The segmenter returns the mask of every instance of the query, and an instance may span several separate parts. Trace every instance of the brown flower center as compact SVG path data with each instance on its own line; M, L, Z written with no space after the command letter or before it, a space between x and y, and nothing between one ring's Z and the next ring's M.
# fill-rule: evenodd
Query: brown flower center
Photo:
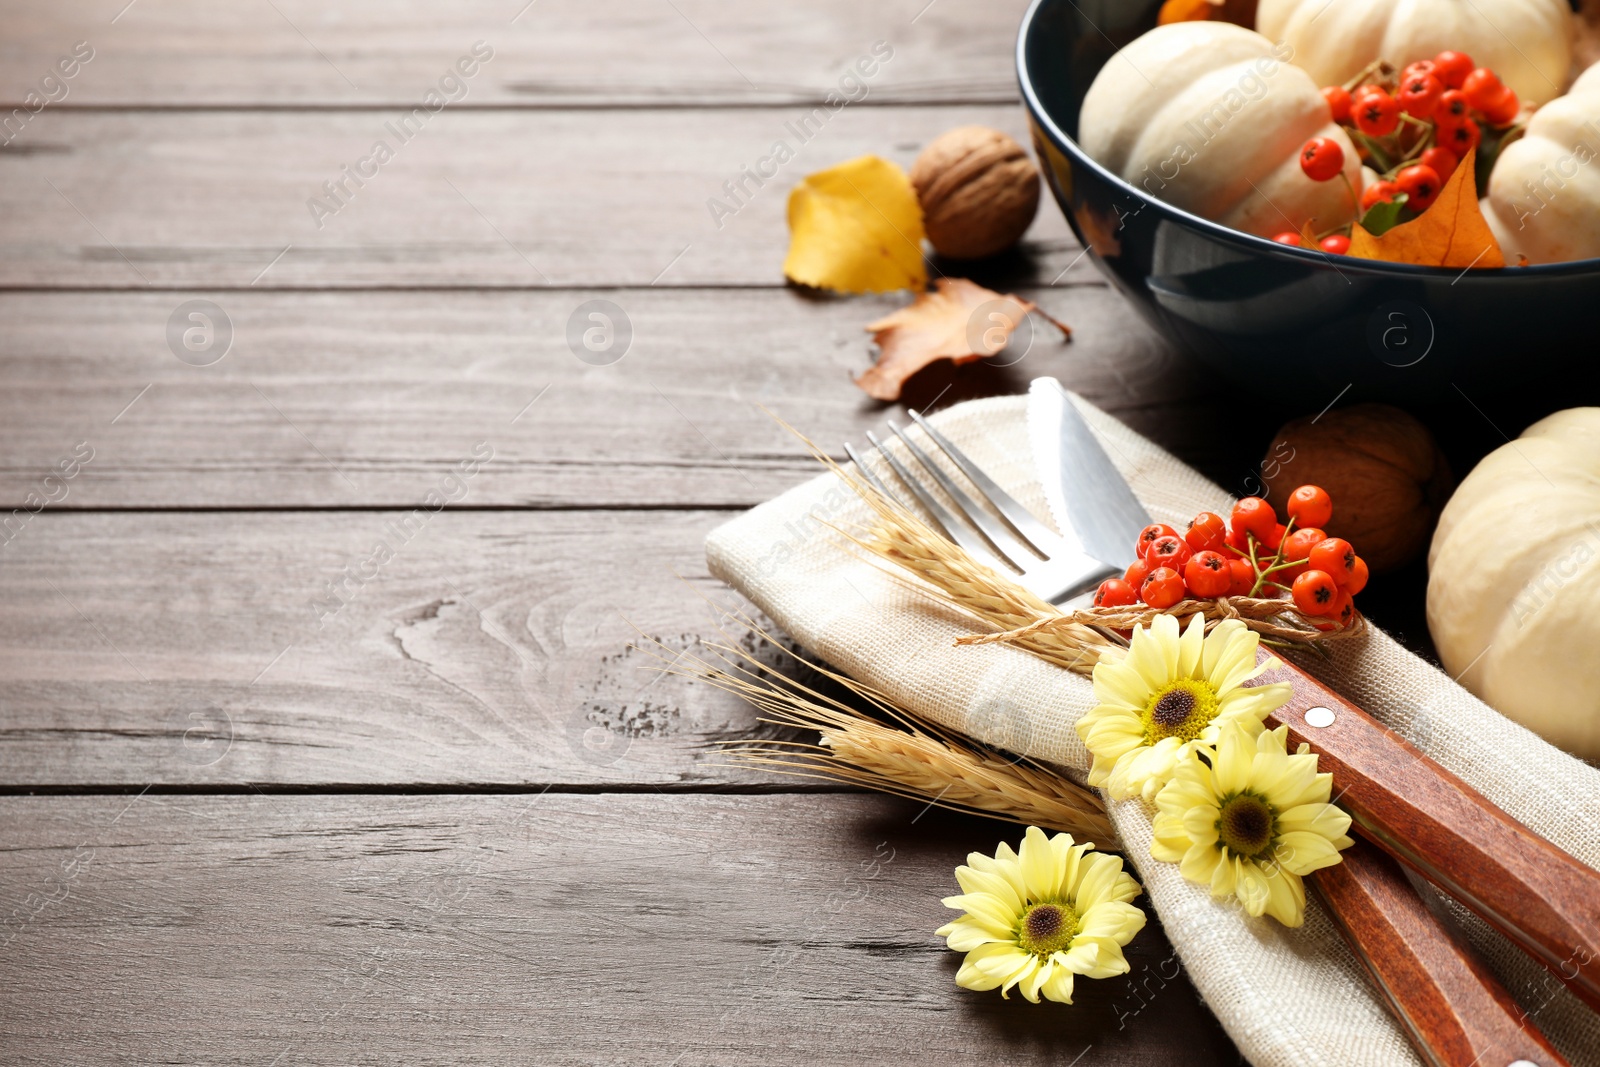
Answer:
M1237 855L1254 858L1268 851L1272 846L1275 812L1262 798L1250 793L1240 793L1225 801L1220 808L1216 826L1220 842Z
M1152 721L1164 729L1170 729L1180 726L1192 713L1196 703L1194 695L1186 690L1172 690L1158 699L1152 711Z
M1179 678L1156 690L1144 712L1145 744L1153 744L1167 737L1175 737L1186 742L1196 739L1211 722L1220 705L1215 692L1207 682L1191 678Z
M1055 903L1040 903L1029 908L1023 916L1018 934L1019 946L1042 959L1067 948L1079 931L1080 917L1070 905Z

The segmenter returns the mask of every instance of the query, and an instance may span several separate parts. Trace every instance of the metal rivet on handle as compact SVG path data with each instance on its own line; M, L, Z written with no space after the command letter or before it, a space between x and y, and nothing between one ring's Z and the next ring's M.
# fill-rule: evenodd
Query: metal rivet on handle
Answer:
M1508 1063L1507 1067L1540 1067L1540 1065L1528 1060L1522 1059Z
M1321 706L1315 706L1305 711L1304 720L1307 725L1316 728L1325 728L1332 725L1336 716L1332 709ZM1536 1067L1536 1065L1526 1065L1519 1063L1510 1065L1508 1067Z

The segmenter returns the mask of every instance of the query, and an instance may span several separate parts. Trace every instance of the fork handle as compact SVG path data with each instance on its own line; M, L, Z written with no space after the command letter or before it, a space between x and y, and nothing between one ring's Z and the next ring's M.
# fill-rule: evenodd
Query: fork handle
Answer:
M1318 754L1321 770L1332 772L1338 801L1365 837L1447 892L1529 952L1593 1007L1600 1009L1600 873L1510 818L1475 789L1298 668L1287 664L1264 675L1262 680L1291 682L1295 695L1268 720L1273 725L1287 725L1292 743L1306 742Z
M1342 862L1314 873L1309 880L1427 1067L1500 1067L1521 1062L1543 1067L1570 1067L1478 958L1423 901L1394 860L1367 843L1359 842L1342 853Z

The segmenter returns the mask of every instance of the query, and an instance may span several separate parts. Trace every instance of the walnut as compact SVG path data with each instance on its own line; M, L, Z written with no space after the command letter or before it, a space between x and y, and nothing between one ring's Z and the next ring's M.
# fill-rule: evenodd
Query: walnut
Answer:
M1301 484L1322 486L1334 500L1334 516L1324 532L1350 541L1376 574L1394 571L1422 554L1454 485L1448 462L1430 431L1408 412L1387 405L1366 403L1287 423L1280 429L1262 464L1269 500L1282 516L1290 492Z
M1019 144L1001 131L979 126L963 126L948 131L926 146L914 164L909 176L922 208L927 236L939 254L956 259L973 259L993 255L1014 245L1029 226L1037 210L1040 183L1038 169Z

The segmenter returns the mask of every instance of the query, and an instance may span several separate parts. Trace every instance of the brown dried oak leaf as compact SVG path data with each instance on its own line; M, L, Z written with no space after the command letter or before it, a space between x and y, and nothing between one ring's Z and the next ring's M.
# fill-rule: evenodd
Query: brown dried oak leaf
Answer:
M871 397L883 401L897 401L908 378L934 361L948 359L959 365L990 356L1005 348L1011 336L1029 312L1038 311L1036 305L1013 295L1003 295L964 279L940 278L935 281L935 291L919 294L914 302L867 326L880 350L878 362L854 381ZM1040 315L1062 331L1064 340L1072 336L1069 327L1040 311Z

